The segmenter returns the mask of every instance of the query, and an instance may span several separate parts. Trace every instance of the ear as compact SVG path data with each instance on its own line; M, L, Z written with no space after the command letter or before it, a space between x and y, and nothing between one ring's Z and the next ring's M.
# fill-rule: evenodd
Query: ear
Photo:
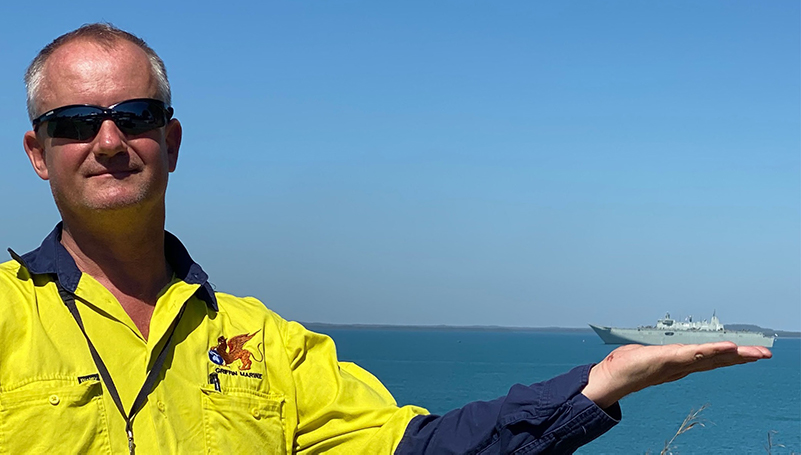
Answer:
M32 130L25 133L23 140L23 145L26 153L35 171L40 178L44 180L49 180L49 173L46 164L46 154L44 145L37 136L37 134Z
M180 123L177 119L172 119L166 126L165 139L169 164L169 172L173 172L176 168L177 164L178 156L182 138L182 127Z

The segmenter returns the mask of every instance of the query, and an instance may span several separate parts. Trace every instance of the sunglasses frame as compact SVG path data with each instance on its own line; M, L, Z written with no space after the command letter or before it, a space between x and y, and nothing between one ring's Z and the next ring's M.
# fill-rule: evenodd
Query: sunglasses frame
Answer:
M119 111L115 109L124 104L134 102L147 102L156 105L161 111L164 116L164 125L158 126L143 131L137 134L140 134L164 126L171 120L174 113L174 109L166 103L160 100L149 98L136 98L122 101L106 108L106 107L88 104L79 104L63 106L53 109L38 117L32 121L33 131L37 132L39 127L44 123L48 121L60 118L59 114L69 109L80 108L93 108L99 112L74 117L86 123L90 120L95 124L94 129L94 134L86 138L77 137L79 138L52 136L48 130L50 137L77 140L86 140L94 138L99 131L100 125L106 120L112 120L121 131L126 134L127 127L119 125L118 120L131 116L131 112Z

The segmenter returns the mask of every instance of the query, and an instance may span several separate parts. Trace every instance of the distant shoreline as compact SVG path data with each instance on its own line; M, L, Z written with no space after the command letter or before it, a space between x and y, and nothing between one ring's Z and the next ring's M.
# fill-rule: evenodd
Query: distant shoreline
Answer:
M472 325L468 326L446 325L404 325L382 324L343 324L312 322L303 322L302 324L312 330L337 329L368 330L376 330L435 331L502 332L528 332L551 333L580 333L595 334L591 328L562 327L520 327ZM726 330L746 330L764 333L769 336L775 333L781 338L801 338L801 332L776 330L745 324L726 324Z
M331 328L354 329L365 329L426 331L434 330L441 331L472 331L495 332L565 332L588 333L595 333L589 328L536 327L517 327L495 326L482 326L478 325L468 326L440 325L403 325L381 324L337 324L331 323L303 322L302 324L308 328Z

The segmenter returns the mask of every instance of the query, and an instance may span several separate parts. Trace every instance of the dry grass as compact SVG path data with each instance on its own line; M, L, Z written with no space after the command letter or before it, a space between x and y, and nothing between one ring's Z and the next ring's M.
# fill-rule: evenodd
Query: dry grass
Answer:
M696 426L704 427L705 425L698 415L707 407L707 403L696 410L692 409L688 415L687 415L677 431L670 440L666 440L664 447L660 453L660 455L672 455L673 444L677 437L685 433Z
M779 433L775 430L771 430L767 432L767 443L764 447L768 455L773 455L773 449L778 448L783 448L787 447L783 444L780 444L773 441L773 435ZM790 452L790 455L798 455L798 453L793 451L794 452Z
M690 413L685 418L679 428L670 440L666 440L664 446L659 455L673 455L673 450L675 450L674 443L677 438L691 429L697 426L705 427L705 423L700 417L701 412L706 409L708 405L706 404L697 409L691 409ZM764 447L768 455L773 455L773 451L778 448L783 448L787 447L774 441L773 436L779 432L772 430L767 432L767 443ZM790 455L800 455L796 452L791 452ZM650 450L645 455L651 455Z

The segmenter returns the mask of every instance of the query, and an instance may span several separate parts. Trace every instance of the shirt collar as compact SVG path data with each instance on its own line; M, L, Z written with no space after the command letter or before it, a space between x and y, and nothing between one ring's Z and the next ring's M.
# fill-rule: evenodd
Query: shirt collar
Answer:
M60 221L38 248L25 254L20 257L9 248L12 257L23 265L32 274L54 274L65 289L71 292L75 292L81 277L81 272L76 265L74 260L61 243L62 224ZM194 294L203 301L214 311L218 310L216 296L208 280L208 276L202 269L200 265L193 261L188 252L179 239L170 233L165 231L165 254L177 277L189 284L199 284L200 286Z

